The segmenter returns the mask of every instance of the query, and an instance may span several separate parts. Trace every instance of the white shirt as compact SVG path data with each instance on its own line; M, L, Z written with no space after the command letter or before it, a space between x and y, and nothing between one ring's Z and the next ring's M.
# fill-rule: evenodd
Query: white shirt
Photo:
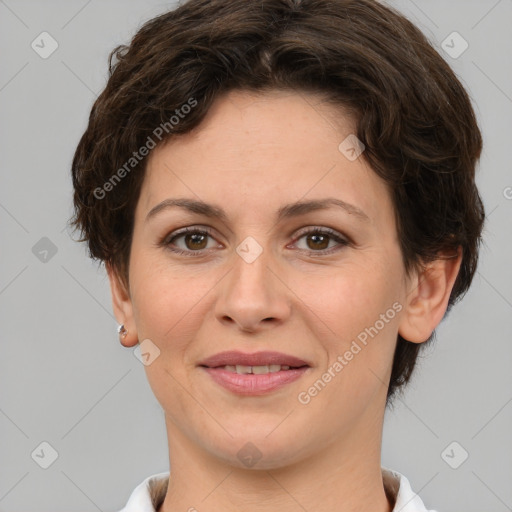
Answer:
M437 512L434 510L427 510L419 496L412 491L410 484L407 478L401 474L390 469L382 467L382 472L384 485L395 498L395 505L392 512ZM148 477L134 489L126 505L120 512L155 512L165 498L166 489L152 501L150 495L150 491L158 480L169 480L170 472L163 472Z

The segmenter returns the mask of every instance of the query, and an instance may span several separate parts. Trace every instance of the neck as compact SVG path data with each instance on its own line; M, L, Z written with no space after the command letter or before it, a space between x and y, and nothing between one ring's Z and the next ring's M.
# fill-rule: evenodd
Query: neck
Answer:
M171 474L166 497L158 512L174 512L178 510L235 512L239 510L265 512L295 512L301 509L313 512L353 512L370 509L374 512L391 512L394 506L393 498L387 496L384 488L380 463L381 425L365 433L355 429L318 450L311 456L289 465L276 465L267 469L241 468L213 456L194 443L167 418Z

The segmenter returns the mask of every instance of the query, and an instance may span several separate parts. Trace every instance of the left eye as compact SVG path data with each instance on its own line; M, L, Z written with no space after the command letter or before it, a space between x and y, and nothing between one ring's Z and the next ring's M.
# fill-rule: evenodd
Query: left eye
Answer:
M330 242L337 242L333 245L338 245L345 246L349 244L349 242L341 237L337 232L329 229L313 229L299 235L296 239L295 243L304 238L305 240L306 247L301 248L307 251L320 253L331 252L332 246L329 248Z

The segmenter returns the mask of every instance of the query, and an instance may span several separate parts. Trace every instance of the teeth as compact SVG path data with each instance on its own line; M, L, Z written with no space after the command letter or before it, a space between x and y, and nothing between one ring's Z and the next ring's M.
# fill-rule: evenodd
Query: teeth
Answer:
M249 366L241 365L227 365L223 367L224 370L240 374L259 374L274 373L283 370L288 370L291 368L287 365L270 364L270 365Z
M269 366L267 365L263 365L261 366L253 366L252 369L252 373L255 374L262 374L269 373Z

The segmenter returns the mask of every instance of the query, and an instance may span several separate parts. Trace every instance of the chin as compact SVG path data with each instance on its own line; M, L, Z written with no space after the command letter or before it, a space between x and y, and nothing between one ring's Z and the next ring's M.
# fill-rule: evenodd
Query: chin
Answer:
M290 436L289 432L283 430L280 434L274 433L268 435L276 425L262 432L243 431L245 435L237 435L232 438L227 435L213 446L209 446L210 453L230 466L242 469L255 470L266 470L277 469L294 464L307 456L308 448L307 439ZM313 452L313 446L309 450Z

